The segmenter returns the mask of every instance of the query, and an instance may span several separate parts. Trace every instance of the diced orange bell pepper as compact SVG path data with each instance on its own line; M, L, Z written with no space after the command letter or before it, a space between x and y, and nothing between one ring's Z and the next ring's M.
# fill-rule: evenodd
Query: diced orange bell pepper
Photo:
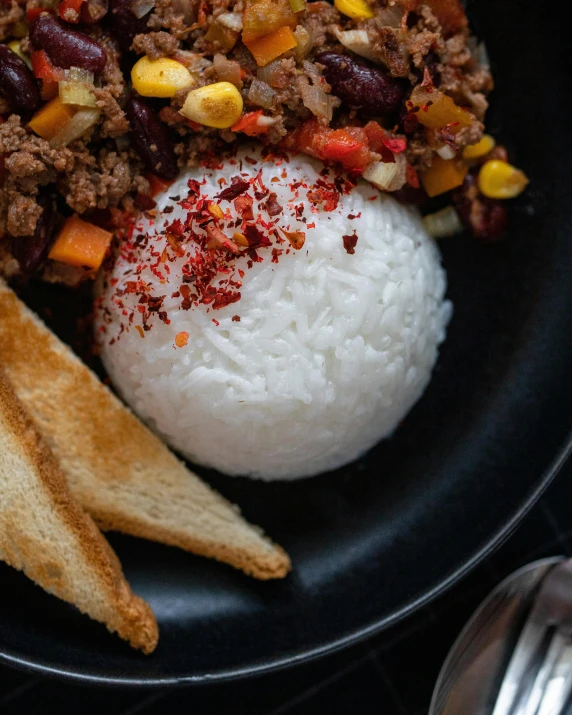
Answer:
M111 242L113 234L99 227L84 221L75 215L67 219L65 223L49 253L49 259L65 263L69 265L97 270L101 266Z
M29 127L37 134L48 141L65 128L75 114L75 109L70 105L63 104L58 96L53 99L37 111L33 116L29 123Z
M426 192L429 197L440 195L462 184L468 171L467 164L457 159L445 160L435 154L431 167L423 172L421 177L421 181Z
M285 26L295 28L299 20L291 8L289 0L246 0L242 21L243 25L242 37L243 43L247 46L251 43Z
M413 91L407 108L420 107L415 116L421 125L438 130L448 126L453 133L471 125L475 120L469 112L455 104L452 98L434 88L430 90L418 84Z
M246 113L241 116L241 118L230 128L234 132L241 132L249 136L254 136L266 133L269 127L267 126L261 126L258 124L258 120L263 114L263 110L258 110Z
M297 40L291 28L287 26L284 26L254 41L243 41L253 56L258 66L265 66L287 51L297 46Z
M233 30L214 20L211 24L204 38L207 42L218 43L221 52L227 53L232 50L239 38L239 32Z
M80 13L84 0L62 0L58 7L58 13L62 20L72 23L78 23L80 18Z

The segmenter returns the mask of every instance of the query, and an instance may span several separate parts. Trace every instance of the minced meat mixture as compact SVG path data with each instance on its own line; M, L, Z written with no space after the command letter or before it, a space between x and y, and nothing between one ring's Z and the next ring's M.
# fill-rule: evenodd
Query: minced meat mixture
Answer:
M467 20L459 0L338 0L334 3L299 0L101 0L1 0L0 9L0 171L0 270L14 272L14 256L25 273L38 272L57 280L58 268L46 259L62 218L77 213L86 221L113 231L138 210L153 210L153 194L174 179L178 170L215 156L239 138L254 137L272 151L305 151L365 179L402 199L416 201L455 188L460 195L461 219L475 215L474 201L480 201L486 214L491 199L480 196L473 180L469 199L463 189L466 176L474 178L474 163L459 167L464 147L477 145L483 136L483 122L492 81L483 47L470 35ZM240 94L239 118L228 124L209 127L209 120L186 110L188 93L229 82ZM140 86L130 71L143 56L154 62L168 59L187 69L193 84L179 88L159 76ZM64 100L69 85L84 92ZM69 266L60 275L70 278Z

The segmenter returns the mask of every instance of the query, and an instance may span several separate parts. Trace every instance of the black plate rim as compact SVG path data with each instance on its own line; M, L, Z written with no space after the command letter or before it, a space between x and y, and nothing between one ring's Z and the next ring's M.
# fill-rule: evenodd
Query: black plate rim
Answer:
M508 538L552 483L572 453L572 433L571 431L554 459L542 475L536 487L480 549L467 558L462 565L423 594L386 617L363 626L341 637L324 643L320 646L294 654L278 656L272 660L242 668L226 669L211 675L158 678L131 678L94 676L64 668L50 666L14 655L7 651L0 651L0 663L35 674L81 684L111 687L170 687L221 683L251 677L260 676L312 661L356 644L397 624L441 595L474 568L504 541Z

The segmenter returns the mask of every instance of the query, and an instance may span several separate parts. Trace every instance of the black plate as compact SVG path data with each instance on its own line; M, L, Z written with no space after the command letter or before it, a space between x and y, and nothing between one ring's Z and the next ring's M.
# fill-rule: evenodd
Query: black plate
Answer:
M67 606L44 594L18 573L0 565L0 656L5 662L75 678L127 683L171 683L230 678L288 664L332 649L379 630L400 619L448 585L508 533L549 480L556 455L561 453L572 416L572 234L570 227L572 157L566 89L572 69L557 18L538 0L482 0L471 7L474 24L488 43L497 83L490 126L512 148L514 159L533 179L526 199L513 204L509 241L489 247L465 238L442 242L455 314L432 384L396 436L345 470L297 483L268 485L204 474L218 489L242 506L247 517L265 527L291 554L296 570L284 583L257 583L226 567L171 549L122 537L111 538L134 589L152 604L161 626L161 641L154 656L142 657Z

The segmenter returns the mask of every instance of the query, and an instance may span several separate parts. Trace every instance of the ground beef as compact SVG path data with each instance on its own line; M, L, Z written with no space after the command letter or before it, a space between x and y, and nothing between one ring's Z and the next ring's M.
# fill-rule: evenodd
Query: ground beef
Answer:
M112 137L113 138L121 136L129 131L129 124L123 111L117 101L108 87L101 89L96 89L95 92L98 107L100 107L104 118L100 130L102 138Z
M248 98L253 79L268 83L274 91L272 106L263 111L273 121L268 131L257 138L275 151L279 144L313 116L302 100L313 86L331 92L314 57L327 50L354 56L338 39L338 30L365 30L370 42L366 52L371 67L386 67L390 74L412 88L428 76L459 105L470 108L476 118L472 125L451 136L402 123L407 112L377 119L391 132L407 139L406 158L418 172L429 167L444 138L454 148L476 142L483 132L482 120L487 106L486 96L492 87L490 72L476 62L465 25L457 21L443 30L437 18L441 5L429 0L385 0L373 2L374 18L357 22L339 13L332 3L320 0L309 2L298 20L312 41L305 51L301 45L261 68L236 32L236 44L222 52L218 42L206 39L210 27L223 12L243 13L244 0L157 0L147 22L148 32L135 35L132 45L134 52L154 59L173 56L186 65L195 78L195 88L230 78L241 91L246 113L260 109ZM129 73L136 59L132 53L122 53L113 35L113 21L99 24L77 28L102 44L108 58L104 69L96 81L95 96L102 115L89 136L62 149L52 149L48 142L26 129L20 116L10 115L9 98L0 96L0 153L3 163L0 191L0 234L31 235L41 209L35 198L43 191L59 191L68 206L64 212L130 211L134 205L146 202L136 195L149 193L147 170L130 143L131 129L122 108L127 98ZM145 99L171 131L174 149L180 168L216 156L241 136L230 129L221 130L191 123L179 113L188 93L185 88L170 99ZM39 5L39 0L0 0L0 40L11 40L16 24L25 21L26 10ZM331 97L332 127L362 126L368 119ZM28 36L18 31L23 52L30 51ZM459 5L449 17L463 15ZM370 151L370 160L377 160L381 155ZM57 270L50 271L51 277L60 275Z
M33 234L36 226L37 221L42 212L42 208L38 205L33 196L18 193L14 191L7 191L8 207L8 213L6 225L7 232L14 236L29 236Z
M138 54L144 54L153 60L173 55L180 48L180 41L173 35L162 31L136 35L130 48Z
M0 42L11 38L13 34L14 25L25 18L25 9L15 0L7 1L3 0L0 4Z
M321 0L308 3L306 13L301 20L302 26L309 32L312 39L313 49L316 53L329 48L327 43L332 41L328 34L328 26L341 24L343 18L334 6Z

